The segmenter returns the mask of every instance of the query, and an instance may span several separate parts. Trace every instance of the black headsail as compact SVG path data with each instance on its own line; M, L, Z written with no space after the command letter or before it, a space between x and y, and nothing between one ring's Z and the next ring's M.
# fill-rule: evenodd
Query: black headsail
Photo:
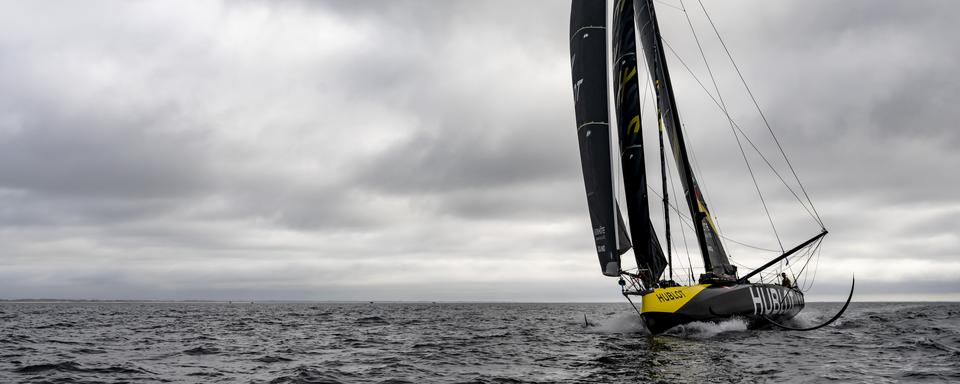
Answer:
M613 49L615 88L614 94L625 194L628 214L630 218L630 231L639 272L647 286L652 286L663 272L667 264L650 220L650 212L648 200L643 143L640 118L641 112L635 37L633 0L617 0L614 7L613 30Z
M652 0L634 0L636 20L641 42L656 93L660 123L667 132L684 191L707 272L722 276L732 276L736 274L736 269L730 262L720 240L718 231L711 217L693 174L688 157L675 100L660 33Z
M629 249L630 244L624 232L624 225L614 198L610 127L609 126L607 67L606 58L606 1L592 0L574 0L572 3L570 41L573 88L581 161L592 227L602 272L608 276L620 276L620 255Z

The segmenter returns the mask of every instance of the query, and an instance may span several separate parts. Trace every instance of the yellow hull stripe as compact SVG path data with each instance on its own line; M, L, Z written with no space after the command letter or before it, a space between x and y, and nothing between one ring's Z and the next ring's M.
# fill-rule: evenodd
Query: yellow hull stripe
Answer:
M707 284L700 284L700 285L663 288L656 288L653 292L643 296L642 298L641 313L651 312L674 313L704 289L711 285Z

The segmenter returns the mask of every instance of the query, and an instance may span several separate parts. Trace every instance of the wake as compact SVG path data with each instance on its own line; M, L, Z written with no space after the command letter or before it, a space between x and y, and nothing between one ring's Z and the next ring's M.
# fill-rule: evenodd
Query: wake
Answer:
M747 322L741 318L733 318L717 322L693 322L672 328L663 334L665 335L682 338L693 339L708 339L724 333L733 332L741 332L747 330Z

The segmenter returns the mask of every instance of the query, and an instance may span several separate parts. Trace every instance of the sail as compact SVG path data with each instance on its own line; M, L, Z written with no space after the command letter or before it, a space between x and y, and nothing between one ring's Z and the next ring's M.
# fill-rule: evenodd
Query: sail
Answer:
M666 61L659 29L652 0L634 0L636 21L645 57L656 93L660 123L667 133L678 170L704 261L705 269L717 275L736 275L736 269L731 263L720 241L719 233L712 219L692 171L688 157Z
M617 233L618 239L618 255L621 255L627 252L632 246L629 236L627 234L627 230L626 225L620 212L619 205L618 203L616 212L617 214L618 229Z
M614 94L617 125L619 133L620 153L627 209L630 219L630 234L632 238L637 265L641 270L646 269L647 273L641 273L645 278L645 282L649 287L659 278L666 266L666 261L658 244L650 218L643 144L640 117L640 98L637 64L633 0L617 0L614 7L613 30L613 50L615 87Z
M572 0L570 46L573 89L581 162L590 216L596 248L602 272L608 276L619 276L620 271L621 237L622 220L614 198L613 179L608 103L608 91L606 53L606 1L586 0Z

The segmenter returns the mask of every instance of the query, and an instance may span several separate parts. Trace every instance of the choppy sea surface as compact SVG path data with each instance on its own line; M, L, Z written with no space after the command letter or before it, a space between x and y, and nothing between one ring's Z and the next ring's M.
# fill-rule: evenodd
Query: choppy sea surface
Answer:
M625 383L822 382L960 382L960 303L853 303L841 321L816 331L747 330L744 322L736 319L718 323L695 323L660 336L646 336L635 312L625 304L352 303L1 303L0 308L0 382L113 383L129 382L268 383ZM808 326L831 316L840 304L811 303L793 323Z

